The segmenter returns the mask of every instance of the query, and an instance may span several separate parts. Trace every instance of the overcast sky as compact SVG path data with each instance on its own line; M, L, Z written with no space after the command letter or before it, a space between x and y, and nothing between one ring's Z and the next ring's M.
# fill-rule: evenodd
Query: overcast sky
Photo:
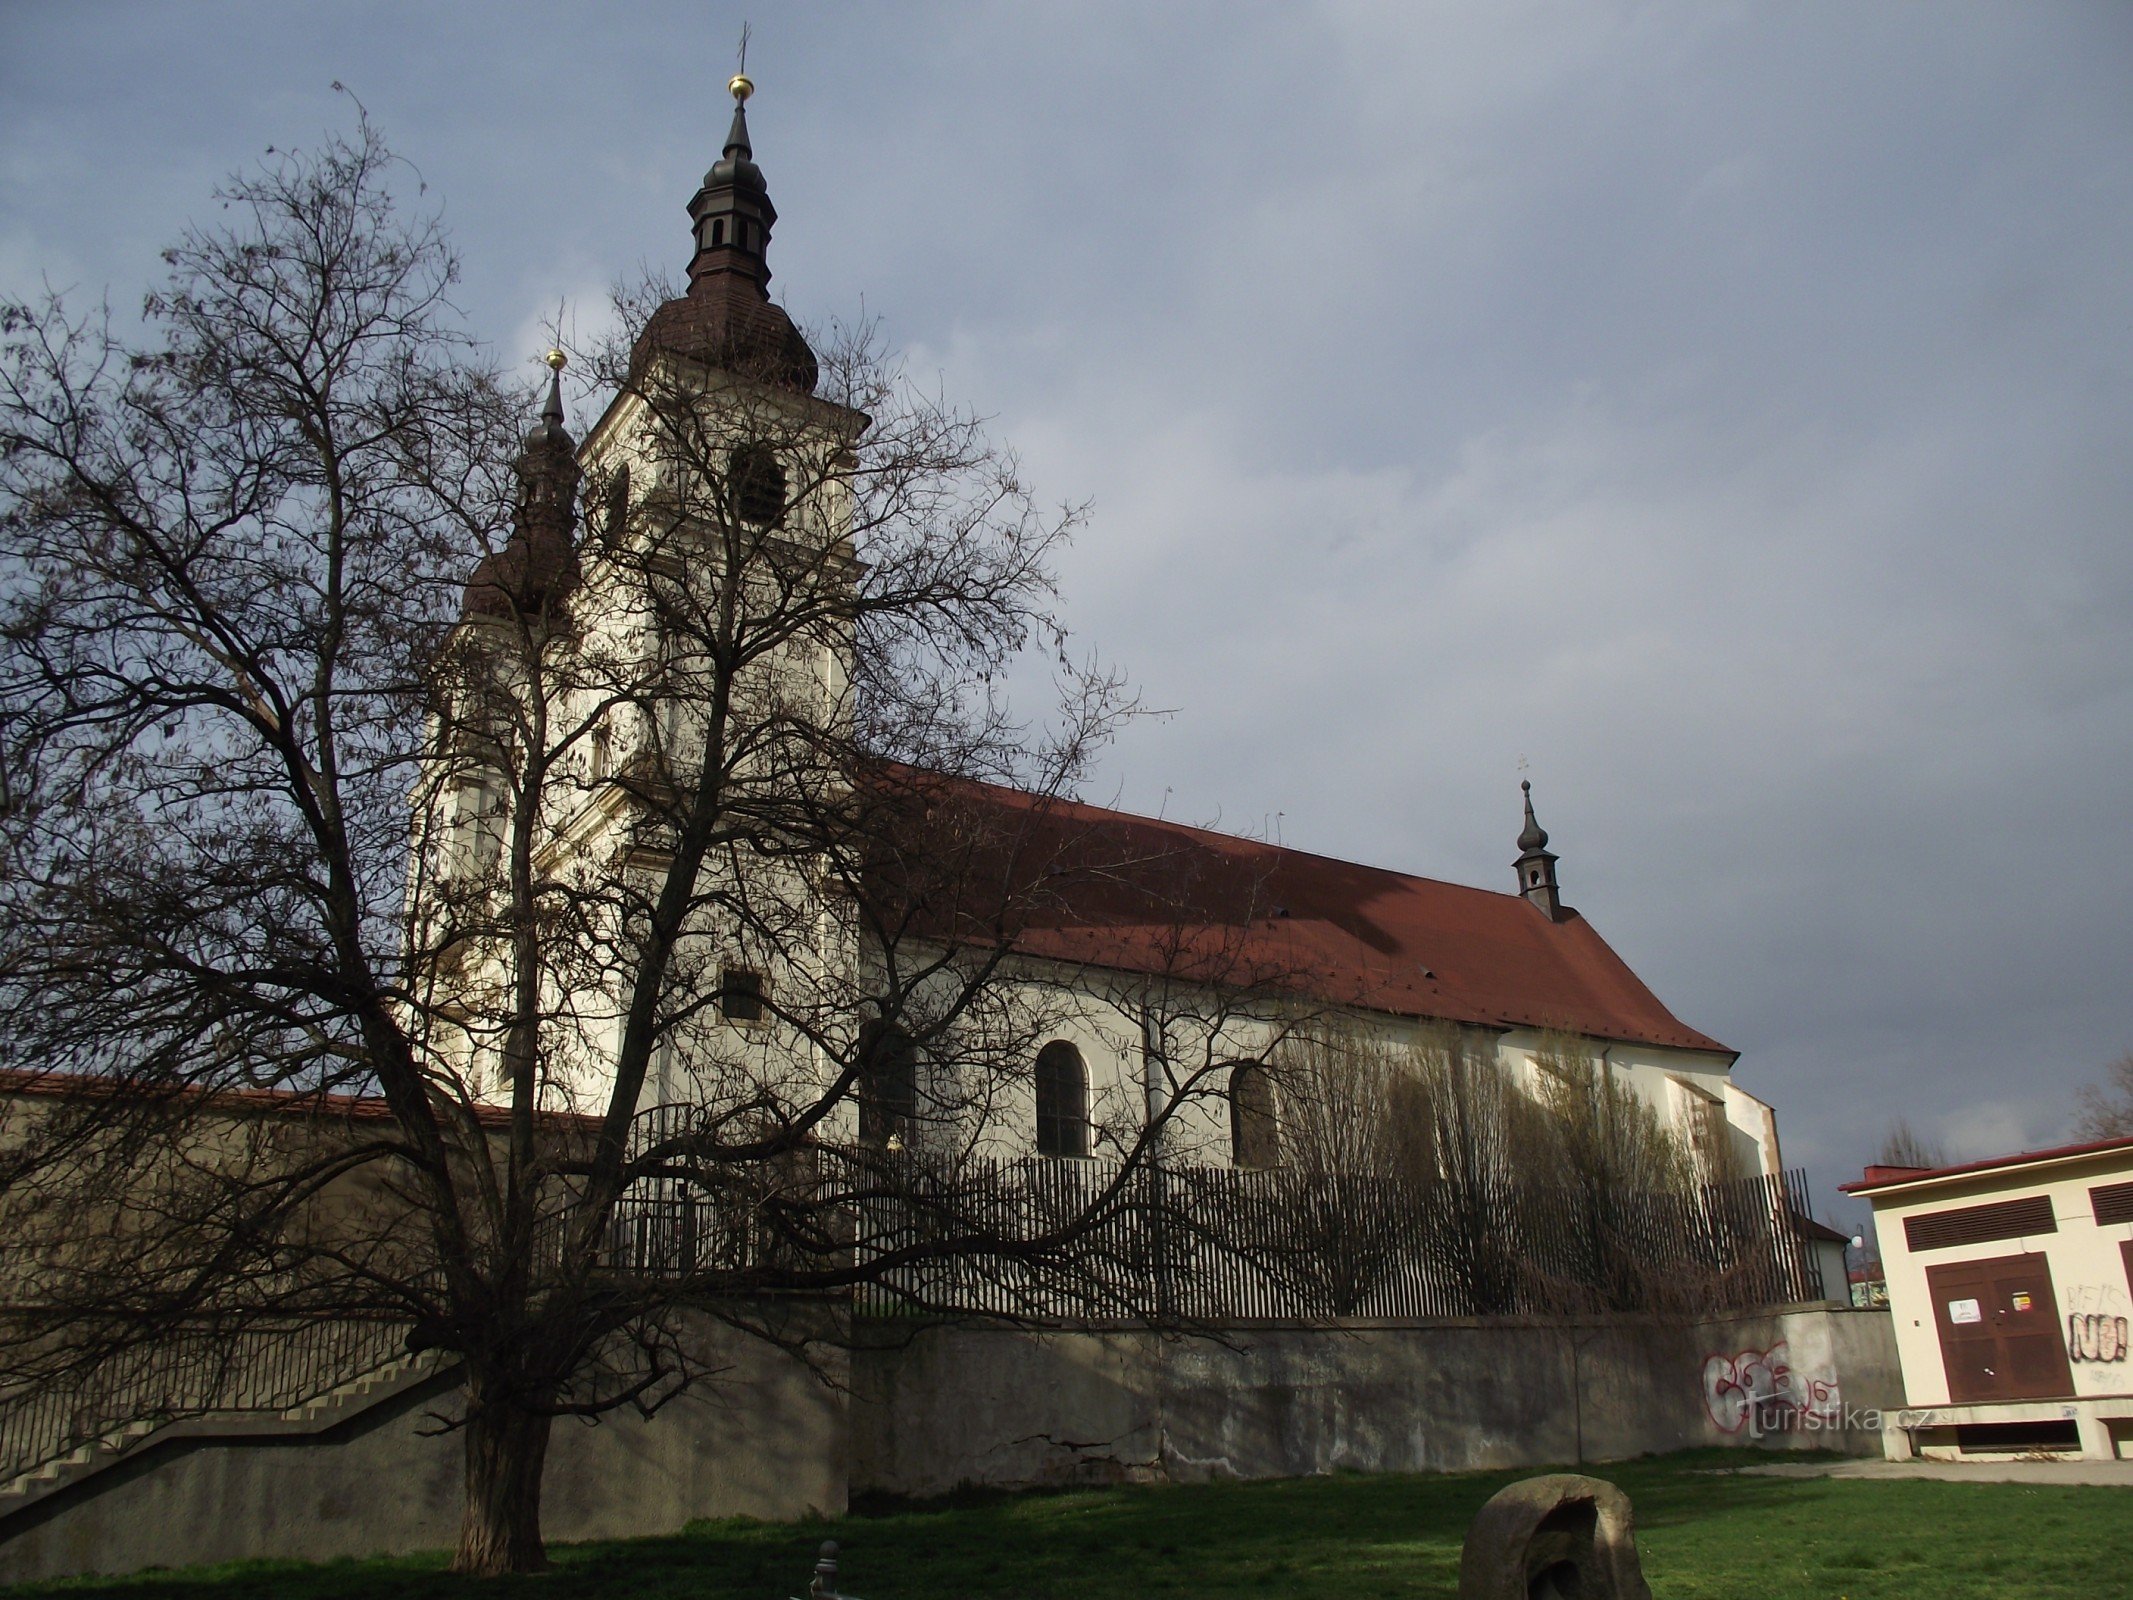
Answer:
M2133 7L2116 4L1158 5L61 4L0 4L0 292L52 282L132 304L221 173L350 122L341 79L441 197L466 261L465 310L504 357L531 360L558 301L589 325L612 278L645 260L679 274L690 247L683 208L722 140L740 19L753 15L754 145L779 210L772 289L804 324L867 311L950 396L992 414L1045 496L1094 504L1064 573L1068 622L1172 714L1120 743L1090 797L1455 881L1510 890L1522 760L1575 903L1684 1020L1741 1050L1740 1081L1778 1106L1787 1151L1829 1196L1901 1111L1956 1155L1985 1155L2062 1137L2077 1086L2133 1045L2133 628Z

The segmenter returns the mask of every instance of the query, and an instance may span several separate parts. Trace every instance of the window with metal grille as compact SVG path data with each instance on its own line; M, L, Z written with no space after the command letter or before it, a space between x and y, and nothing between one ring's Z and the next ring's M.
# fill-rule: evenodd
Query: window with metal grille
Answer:
M2057 1232L2049 1196L2037 1195L2001 1202L1913 1215L1905 1219L1906 1242L1912 1250L1934 1249Z
M1087 1072L1079 1050L1067 1041L1052 1041L1039 1052L1035 1065L1036 1143L1040 1155L1079 1158L1089 1155L1089 1125L1087 1111Z
M721 1014L731 1022L756 1022L765 1016L765 980L761 973L738 968L726 968L722 975L720 1006Z
M2095 1222L2099 1225L2133 1222L2133 1181L2095 1187L2089 1190Z

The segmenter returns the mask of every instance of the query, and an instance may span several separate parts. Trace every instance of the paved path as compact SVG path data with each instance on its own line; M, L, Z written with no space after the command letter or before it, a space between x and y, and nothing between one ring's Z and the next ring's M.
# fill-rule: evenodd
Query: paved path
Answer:
M2015 1461L1925 1461L1896 1462L1863 1459L1804 1462L1780 1462L1725 1470L1751 1475L1794 1478L1827 1477L1873 1479L1930 1479L1944 1481L2133 1485L2133 1460Z

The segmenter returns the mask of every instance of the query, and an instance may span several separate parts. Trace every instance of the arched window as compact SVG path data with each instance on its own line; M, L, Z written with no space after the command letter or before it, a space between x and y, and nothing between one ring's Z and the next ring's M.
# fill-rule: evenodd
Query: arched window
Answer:
M1089 1154L1088 1089L1086 1066L1078 1049L1067 1041L1053 1041L1040 1049L1035 1065L1036 1145L1039 1153L1047 1156L1083 1158Z
M893 1137L901 1146L909 1144L916 1113L916 1049L907 1035L895 1027L877 1021L868 1024L860 1036L860 1072L858 1082L859 1137L862 1144L878 1148L886 1148Z
M743 445L732 451L728 459L728 477L733 508L742 521L758 527L770 527L782 519L786 506L786 485L784 472L772 451L760 445Z
M1229 1086L1229 1106L1233 1165L1245 1169L1265 1169L1279 1165L1279 1146L1272 1080L1264 1067L1244 1062L1232 1068Z

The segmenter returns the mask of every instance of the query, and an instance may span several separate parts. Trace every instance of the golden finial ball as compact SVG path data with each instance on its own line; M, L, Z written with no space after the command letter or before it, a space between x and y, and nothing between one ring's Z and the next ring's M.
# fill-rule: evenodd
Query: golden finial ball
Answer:
M737 103L745 103L752 94L754 87L751 79L744 74L736 74L729 81L729 91Z
M542 359L553 370L559 372L567 365L566 353L559 348L550 348Z

